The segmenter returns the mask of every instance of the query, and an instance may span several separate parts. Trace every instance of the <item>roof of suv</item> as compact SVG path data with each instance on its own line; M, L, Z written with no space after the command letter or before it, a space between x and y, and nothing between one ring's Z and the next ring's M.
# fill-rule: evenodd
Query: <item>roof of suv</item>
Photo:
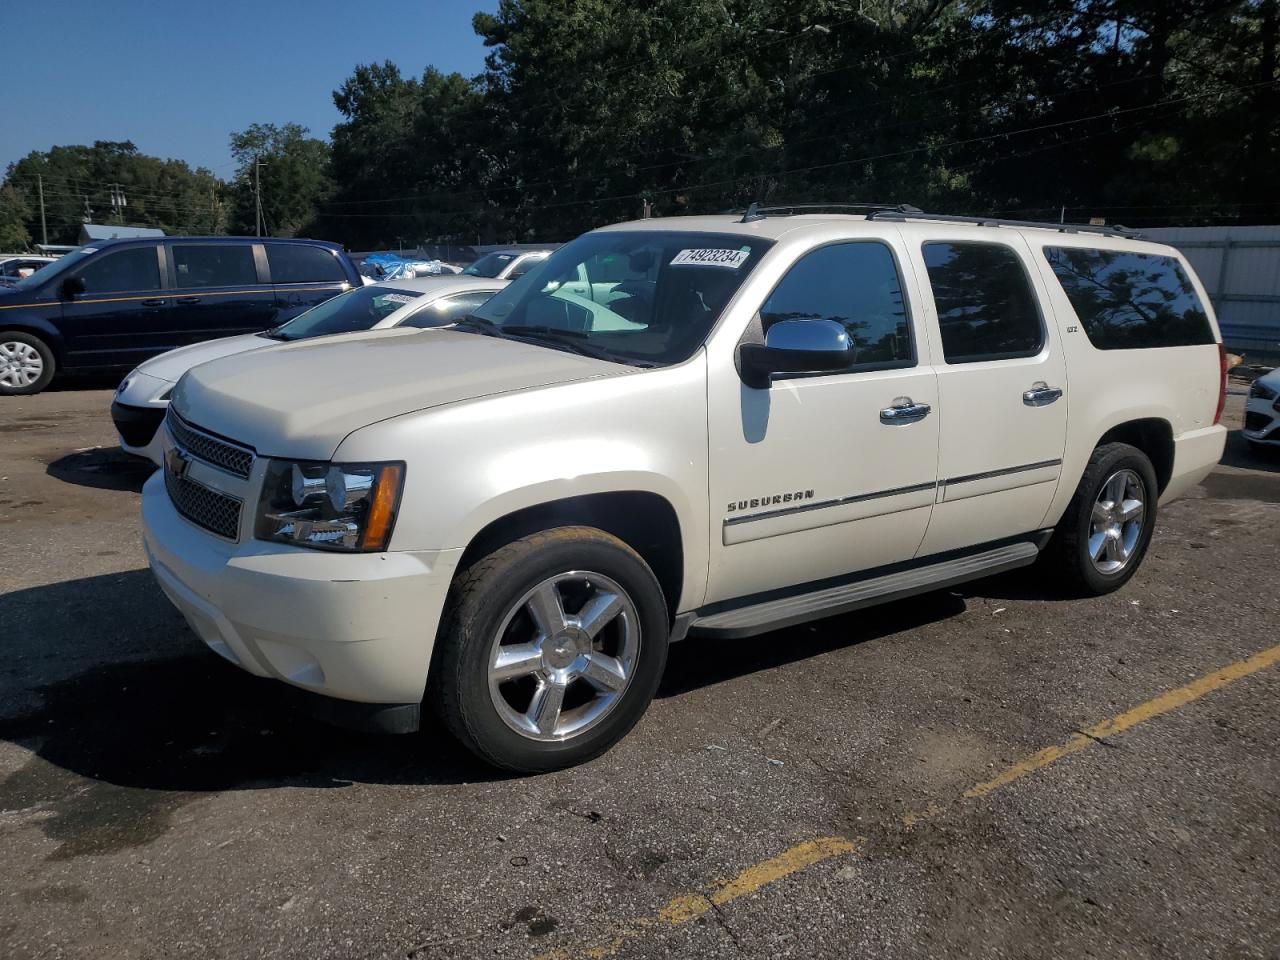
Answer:
M891 213L875 217L858 214L805 212L786 215L767 215L745 221L742 213L655 218L618 223L599 228L603 231L664 230L728 234L777 240L796 231L841 225L856 233L861 229L881 235L882 227L891 226L918 235L936 234L939 228L966 228L974 232L1011 230L1068 241L1070 245L1092 245L1168 254L1173 249L1164 244L1142 239L1139 235L1120 229L1108 229L1075 224L1045 224L993 219L934 217L921 213L904 215Z
M286 238L239 236L160 236L162 237L116 238L100 240L92 240L83 245L101 249L110 246L121 246L145 244L155 244L158 240L184 242L197 241L201 243L241 243L248 242L272 244L302 244L322 247L339 252L343 252L343 247L339 244L327 241L304 238Z

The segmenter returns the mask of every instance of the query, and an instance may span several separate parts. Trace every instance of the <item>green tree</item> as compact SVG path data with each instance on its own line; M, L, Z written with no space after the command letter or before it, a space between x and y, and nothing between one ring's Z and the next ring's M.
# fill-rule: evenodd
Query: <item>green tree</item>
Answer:
M29 212L25 202L19 192L11 186L0 187L0 252L22 252L28 249L31 239L25 223Z
M83 222L112 222L158 227L170 234L208 234L221 229L219 194L223 184L209 171L201 168L194 169L182 161L142 155L131 142L98 141L91 145L56 146L45 152L33 152L9 166L4 184L17 192L26 206L26 228L31 235L39 236L38 180L42 179L50 243L75 243ZM122 207L112 204L112 194L123 194L127 204Z
M239 167L230 189L230 224L234 233L254 234L258 225L254 192L260 187L263 234L286 237L297 235L300 229L314 220L317 205L332 191L329 146L324 141L309 137L307 128L294 123L281 125L257 124L230 136L231 152Z

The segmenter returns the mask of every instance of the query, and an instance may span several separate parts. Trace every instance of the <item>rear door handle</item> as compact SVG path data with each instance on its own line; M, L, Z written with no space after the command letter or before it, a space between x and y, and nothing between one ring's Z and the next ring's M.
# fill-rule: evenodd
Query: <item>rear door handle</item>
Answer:
M176 298L176 303L182 305L187 305L199 303L201 298L196 296L185 296Z
M931 405L923 403L916 403L908 397L901 397L895 399L892 405L880 410L880 421L887 425L896 425L917 422L927 416L931 410Z
M1030 406L1044 406L1052 403L1063 396L1063 389L1055 387L1049 387L1044 381L1038 381L1022 394L1023 403Z
M165 305L166 300L162 298L151 298L141 300L141 305L147 307L157 307Z

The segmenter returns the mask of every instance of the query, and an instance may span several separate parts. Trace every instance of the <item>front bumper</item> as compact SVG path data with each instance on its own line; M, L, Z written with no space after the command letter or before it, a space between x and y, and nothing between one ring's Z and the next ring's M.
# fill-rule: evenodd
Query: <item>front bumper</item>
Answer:
M120 385L112 402L111 415L117 431L120 446L127 453L149 459L158 466L162 465L162 452L159 429L168 407L168 394L173 389L174 383L134 370Z
M1272 400L1259 397L1250 397L1247 402L1245 415L1246 419L1243 434L1245 438L1255 443L1272 444L1280 444L1280 411L1276 406L1280 399Z
M423 697L435 634L452 576L462 550L341 555L257 541L234 544L213 538L181 517L170 502L160 472L146 481L142 503L144 542L149 563L162 590L182 613L194 632L213 650L254 675L275 678L316 693L345 700L383 704L417 704Z

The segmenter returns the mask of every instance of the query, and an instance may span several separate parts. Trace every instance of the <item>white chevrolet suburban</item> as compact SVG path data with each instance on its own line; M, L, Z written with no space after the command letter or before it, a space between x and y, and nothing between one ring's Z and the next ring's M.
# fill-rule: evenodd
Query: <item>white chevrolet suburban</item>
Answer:
M646 220L599 229L573 240L451 329L385 330L273 347L195 367L177 383L163 433L164 463L142 496L146 551L159 584L207 645L245 670L360 706L362 722L384 729L413 729L427 703L457 737L492 764L521 771L551 770L599 755L634 726L658 687L669 643L688 637L750 635L1042 561L1046 587L1100 595L1123 585L1144 559L1160 505L1200 482L1222 455L1225 365L1208 297L1179 252L1114 230L925 215L913 208L865 208L856 214L751 208L745 215Z

